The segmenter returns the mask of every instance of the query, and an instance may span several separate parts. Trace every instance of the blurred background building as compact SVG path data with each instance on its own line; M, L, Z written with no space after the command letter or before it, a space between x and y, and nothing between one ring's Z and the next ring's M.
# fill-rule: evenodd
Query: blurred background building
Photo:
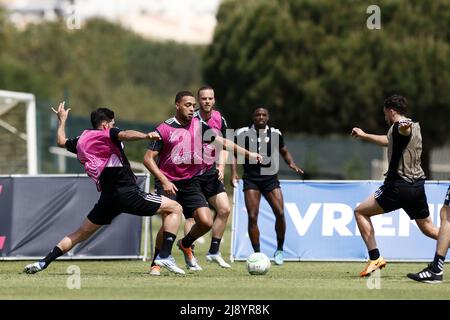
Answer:
M60 17L69 17L75 14L80 23L94 17L100 17L112 22L121 24L122 26L150 39L167 40L173 40L181 42L197 44L206 44L211 41L216 23L215 15L221 0L186 0L182 1L172 0L88 0L0 0L0 5L2 4L8 9L11 21L17 26L23 28L30 23L38 23L46 21L53 21Z

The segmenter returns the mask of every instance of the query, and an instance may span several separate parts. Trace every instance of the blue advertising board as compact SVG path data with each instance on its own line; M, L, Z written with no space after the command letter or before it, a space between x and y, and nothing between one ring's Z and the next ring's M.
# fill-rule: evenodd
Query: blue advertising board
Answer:
M366 247L360 235L354 216L354 208L372 194L382 185L382 181L337 181L327 182L282 180L281 184L284 200L284 212L286 220L286 231L284 247L285 260L330 260L334 261L347 260L366 260L368 256ZM372 217L378 247L383 257L390 260L432 261L436 247L436 240L427 237L421 233L414 221L410 220L406 213L402 209L388 213ZM242 180L240 180L236 189L235 187L232 234L231 260L245 260L253 252L247 230L248 219L245 205ZM262 196L259 210L258 225L260 232L260 243L261 251L271 258L276 249L275 217L266 200ZM445 195L449 185L449 181L426 181L425 188L431 217L436 225L440 225L439 211L443 205Z

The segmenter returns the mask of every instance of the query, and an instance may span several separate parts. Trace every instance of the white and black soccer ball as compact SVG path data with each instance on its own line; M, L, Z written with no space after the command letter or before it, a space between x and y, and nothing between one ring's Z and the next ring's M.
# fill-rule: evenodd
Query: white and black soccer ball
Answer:
M247 271L252 275L262 275L266 274L269 271L271 264L270 260L264 253L258 252L252 254L247 258L246 263Z

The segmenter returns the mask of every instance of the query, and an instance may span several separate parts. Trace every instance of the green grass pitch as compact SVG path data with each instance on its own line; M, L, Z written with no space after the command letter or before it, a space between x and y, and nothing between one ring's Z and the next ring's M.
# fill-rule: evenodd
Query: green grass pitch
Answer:
M261 276L252 276L247 273L244 262L235 262L230 270L226 270L202 261L204 270L200 272L190 272L185 276L176 276L163 271L161 276L157 277L148 275L148 262L136 261L57 261L43 272L33 275L21 274L22 269L26 262L0 262L0 299L155 299L193 299L197 300L212 299L216 300L235 299L249 300L258 299L376 299L450 299L450 283L445 281L441 284L431 285L413 282L404 276L407 272L420 270L425 264L409 263L390 263L382 272L378 281L359 278L358 273L363 266L363 263L297 262L288 262L281 266L272 266L268 274ZM69 276L66 269L71 265L76 265L81 269L80 289L68 289L67 284ZM369 289L379 283L379 289Z
M425 267L427 263L390 263L382 270L379 278L361 278L357 275L364 268L365 262L287 262L281 266L272 265L268 273L262 276L251 276L247 272L243 261L233 263L231 269L222 269L217 265L206 262L205 255L209 247L210 237L208 233L203 244L196 242L196 254L204 270L199 272L187 272L186 276L176 276L163 269L161 277L148 275L150 262L135 260L93 261L55 261L45 271L32 275L23 274L22 269L29 261L0 261L0 300L9 299L61 299L66 300L91 299L176 300L248 300L355 299L450 299L450 282L444 278L444 283L435 285L417 283L405 277L408 272L416 272ZM80 267L80 289L68 289L67 284L71 275L67 270L72 264ZM230 250L230 227L226 231L221 249L224 258L228 261ZM184 261L178 249L174 246L173 253L179 266L184 267ZM154 231L159 227L157 219L154 224Z

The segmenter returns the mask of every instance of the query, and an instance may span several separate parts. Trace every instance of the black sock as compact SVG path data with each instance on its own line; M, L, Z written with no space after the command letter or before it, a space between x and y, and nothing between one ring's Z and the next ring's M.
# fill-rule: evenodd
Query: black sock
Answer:
M436 252L433 263L432 264L432 268L433 272L438 273L442 271L443 271L445 258L446 257L438 255L438 253Z
M281 239L277 239L277 250L282 251L283 251L284 239L285 238L279 238Z
M165 258L172 254L171 253L173 244L177 236L169 232L164 231L163 234L163 244L161 250L160 248L159 256L164 259Z
M181 240L181 243L184 248L188 248L191 247L191 246L196 239L192 236L190 232Z
M59 247L55 246L52 251L50 251L46 257L41 260L39 261L44 263L43 269L47 268L50 263L62 255L63 255L63 253L61 249Z
M160 251L159 249L155 247L155 249L153 259L151 264L152 268L155 264L156 266L155 261L155 260Z
M211 241L211 243L209 251L210 254L217 254L219 252L219 248L221 241L221 239L219 238L215 238L213 237Z
M260 252L260 244L259 243L257 244L252 244L252 245L254 252Z
M379 258L380 256L379 250L376 247L375 249L368 251L370 259L371 260L375 260Z

